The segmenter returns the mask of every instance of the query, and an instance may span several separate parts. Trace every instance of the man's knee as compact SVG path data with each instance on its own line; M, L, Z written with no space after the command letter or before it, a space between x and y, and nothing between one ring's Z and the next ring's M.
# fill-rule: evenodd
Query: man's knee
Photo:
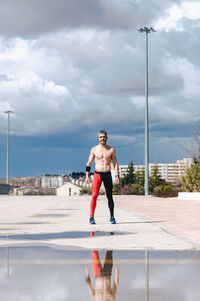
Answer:
M98 196L98 192L94 192L92 195L92 201L96 201Z
M112 190L108 189L106 191L106 195L108 199L112 199Z

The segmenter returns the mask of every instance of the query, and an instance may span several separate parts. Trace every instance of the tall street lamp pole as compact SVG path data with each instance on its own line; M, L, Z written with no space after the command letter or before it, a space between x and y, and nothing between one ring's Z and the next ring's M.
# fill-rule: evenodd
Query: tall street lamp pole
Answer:
M143 33L144 31L146 34L146 72L145 91L146 100L145 105L145 196L148 196L149 194L149 132L148 107L148 34L151 32L155 32L155 31L152 27L150 28L144 27L139 29L139 32Z
M10 114L15 112L11 111L10 109L9 111L5 111L6 114L8 114L8 122L7 137L7 157L6 172L6 184L9 184L9 167L10 151Z

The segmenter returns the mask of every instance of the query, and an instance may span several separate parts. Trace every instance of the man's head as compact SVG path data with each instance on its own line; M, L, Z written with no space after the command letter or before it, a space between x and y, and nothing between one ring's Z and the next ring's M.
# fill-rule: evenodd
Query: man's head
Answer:
M98 139L100 144L105 145L107 140L107 132L104 130L100 130L102 131L99 131L98 135Z

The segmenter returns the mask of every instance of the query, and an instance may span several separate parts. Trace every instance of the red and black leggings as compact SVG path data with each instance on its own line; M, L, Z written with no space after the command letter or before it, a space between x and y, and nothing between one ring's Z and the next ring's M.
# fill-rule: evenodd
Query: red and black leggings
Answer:
M114 216L114 204L112 194L112 190L113 186L112 179L110 171L108 172L96 172L95 170L92 187L92 198L90 206L90 216L94 216L94 212L96 207L96 202L99 192L100 186L103 181L106 193L106 195L108 200L108 204L111 216Z
M101 264L98 251L94 251L93 249L92 254L92 259L93 271L95 278L105 276L111 276L112 272L113 264L113 260L112 251L107 251L106 253L106 257L104 262L104 266L102 268Z

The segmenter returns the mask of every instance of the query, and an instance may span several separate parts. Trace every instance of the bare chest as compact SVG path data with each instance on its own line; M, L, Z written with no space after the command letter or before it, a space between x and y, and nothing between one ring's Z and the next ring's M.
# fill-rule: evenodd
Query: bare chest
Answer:
M99 160L103 159L110 160L112 156L112 150L102 149L97 149L95 152L95 159Z

